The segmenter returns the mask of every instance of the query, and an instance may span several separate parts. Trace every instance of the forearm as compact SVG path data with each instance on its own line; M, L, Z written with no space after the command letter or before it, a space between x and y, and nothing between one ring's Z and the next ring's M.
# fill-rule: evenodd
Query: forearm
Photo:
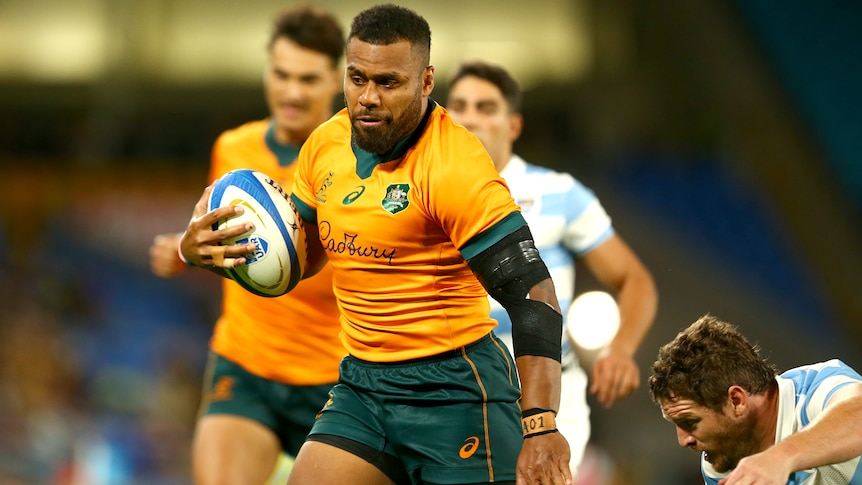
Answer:
M555 411L559 410L561 389L560 383L561 369L560 363L550 358L526 355L516 359L522 390L521 406L524 410L536 408L551 409Z
M604 243L582 256L582 261L603 287L611 291L618 305L620 320L619 329L607 348L611 353L632 358L645 337L654 320L657 308L658 296L654 279L649 271L627 244L619 235L614 235Z
M559 406L561 390L561 367L560 362L547 356L529 355L520 355L516 360L522 388L522 409L540 408L558 410ZM556 312L560 312L553 284L549 278L535 285L529 292L530 299L534 301L543 302ZM547 321L549 328L546 338L552 341L561 342L561 333Z
M658 297L656 288L653 279L645 270L632 275L622 286L616 296L619 308L620 318L620 325L619 329L609 345L612 350L633 357L652 325L657 311Z
M802 470L830 464L839 463L862 455L862 433L859 428L859 424L862 420L862 393L857 391L854 395L829 406L812 424L782 441L765 452L779 459L787 460L793 471ZM862 384L856 384L857 388L862 388Z

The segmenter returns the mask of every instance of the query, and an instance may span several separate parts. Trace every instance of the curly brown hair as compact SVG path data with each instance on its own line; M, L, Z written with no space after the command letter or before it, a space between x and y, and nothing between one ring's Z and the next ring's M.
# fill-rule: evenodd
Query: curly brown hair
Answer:
M737 384L751 394L761 394L766 392L778 373L775 367L769 364L759 353L759 347L750 343L734 326L711 315L705 315L677 335L674 340L660 348L657 360L652 366L648 382L651 398L659 405L662 400L685 398L719 412L727 399L727 389Z

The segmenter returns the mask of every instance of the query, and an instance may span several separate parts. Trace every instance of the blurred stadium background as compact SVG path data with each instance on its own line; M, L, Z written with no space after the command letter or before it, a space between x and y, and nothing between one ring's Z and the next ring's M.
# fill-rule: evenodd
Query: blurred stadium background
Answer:
M836 356L862 369L862 301L857 290L862 267L862 11L862 2L745 0L503 0L403 0L431 23L438 84L433 97L445 101L447 74L463 59L478 57L507 65L524 84L526 129L516 148L526 159L572 173L596 191L618 228L654 273L661 297L657 322L638 355L645 379L658 347L707 311L739 325L780 369ZM291 2L207 0L6 0L0 3L0 295L5 306L0 313L0 485L182 485L190 483L188 451L209 332L218 310L218 281L202 271L167 282L149 275L147 249L155 233L182 229L205 183L210 145L220 131L266 115L260 83L270 17ZM697 456L677 446L674 433L642 389L610 411L593 404L593 437L582 484L698 484ZM313 2L337 12L346 25L370 0ZM582 272L577 293L596 289L595 282Z

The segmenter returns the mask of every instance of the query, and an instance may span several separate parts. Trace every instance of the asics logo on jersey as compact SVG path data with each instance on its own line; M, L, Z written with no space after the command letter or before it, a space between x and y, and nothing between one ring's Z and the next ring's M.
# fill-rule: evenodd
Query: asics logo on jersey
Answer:
M210 394L210 399L213 401L232 399L232 388L234 384L234 380L232 377L222 376L215 384Z
M478 448L480 440L477 436L471 436L465 439L465 444L461 447L459 451L459 455L462 459L466 459L471 457L475 453Z
M349 205L355 201L364 193L365 189L365 185L360 185L352 192L346 195L343 200L343 205Z
M387 187L386 194L382 202L383 208L392 214L395 214L404 210L409 205L409 201L407 195L410 189L409 184L392 184Z

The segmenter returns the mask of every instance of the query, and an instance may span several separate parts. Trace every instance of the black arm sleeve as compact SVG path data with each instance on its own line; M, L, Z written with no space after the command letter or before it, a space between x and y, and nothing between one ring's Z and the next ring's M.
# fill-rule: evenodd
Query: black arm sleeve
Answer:
M527 299L530 289L538 283L551 277L535 246L528 226L524 225L470 260L468 264L489 294L505 308L513 323L513 337L514 353L516 358L525 355L536 355L561 360L562 315L544 302Z

